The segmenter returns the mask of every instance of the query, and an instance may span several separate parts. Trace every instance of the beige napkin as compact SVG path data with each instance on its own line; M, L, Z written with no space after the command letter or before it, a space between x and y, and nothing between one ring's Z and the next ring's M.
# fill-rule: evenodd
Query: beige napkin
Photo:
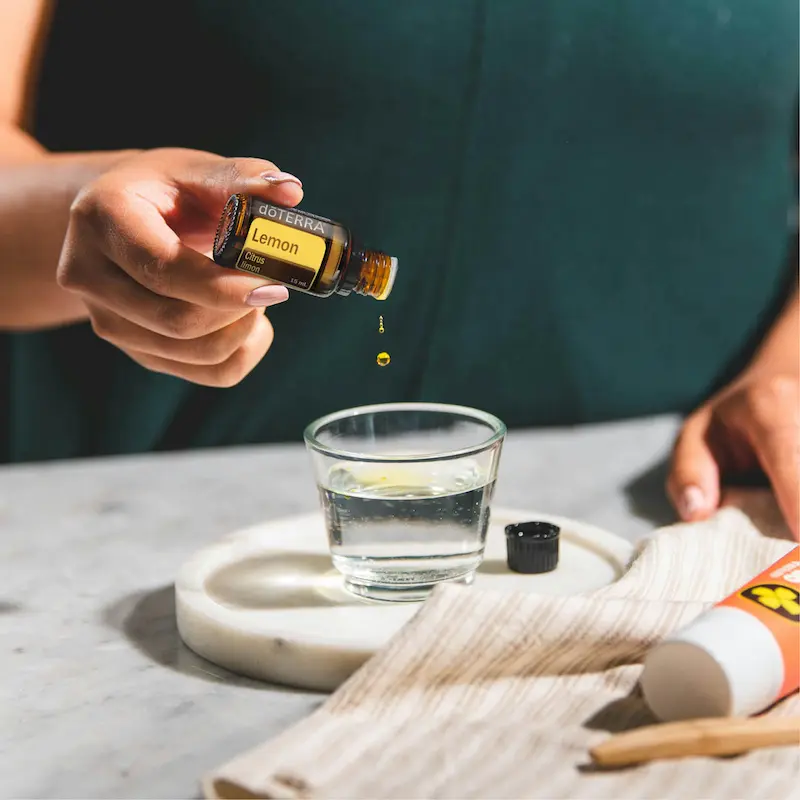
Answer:
M794 543L781 539L761 515L727 507L706 523L668 527L649 540L627 574L617 583L589 594L564 598L488 592L453 586L441 586L402 632L330 697L321 709L280 736L229 762L203 781L208 798L510 798L725 798L797 798L800 761L797 748L766 749L731 759L696 758L660 762L612 772L594 771L586 750L616 731L653 721L636 689L641 659L652 643L690 620L787 552ZM796 694L771 710L775 714L800 714L800 703Z

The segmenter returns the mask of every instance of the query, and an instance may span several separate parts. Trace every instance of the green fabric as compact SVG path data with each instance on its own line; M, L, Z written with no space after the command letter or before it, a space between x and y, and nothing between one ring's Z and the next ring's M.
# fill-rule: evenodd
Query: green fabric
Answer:
M785 289L794 185L791 160L797 92L797 0L614 0L499 0L492 2L450 0L266 2L262 0L112 3L59 3L42 75L36 133L52 149L176 145L270 158L305 181L304 209L348 223L361 239L400 258L400 272L392 297L383 304L355 296L322 300L293 293L289 302L268 312L277 332L274 347L253 374L232 390L211 390L146 372L91 334L88 327L4 337L1 364L7 373L7 459L14 460L297 439L306 423L319 414L357 404L414 398L461 403L492 410L512 426L577 423L690 408L739 367L770 320ZM374 356L382 348L392 353L391 367L377 368ZM107 30L103 39L91 39L88 30ZM378 315L383 314L387 333L378 335Z

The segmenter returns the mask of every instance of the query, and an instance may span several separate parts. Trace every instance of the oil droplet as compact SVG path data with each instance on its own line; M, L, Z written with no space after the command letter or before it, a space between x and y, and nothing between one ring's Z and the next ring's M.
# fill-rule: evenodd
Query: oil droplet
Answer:
M379 318L379 326L378 330L380 334L384 333L384 325L383 318L382 314Z
M391 359L389 354L386 352L380 352L377 356L377 364L381 367L389 365Z

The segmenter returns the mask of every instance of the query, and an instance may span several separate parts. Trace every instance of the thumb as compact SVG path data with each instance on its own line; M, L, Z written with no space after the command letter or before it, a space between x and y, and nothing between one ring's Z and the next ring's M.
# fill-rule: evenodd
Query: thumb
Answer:
M224 158L212 156L193 163L190 168L174 176L174 182L182 189L190 193L210 216L217 216L230 196L236 193L248 194L282 206L293 207L300 203L303 197L302 182L296 176L280 170L273 162L257 158Z
M718 508L720 499L720 469L716 459L708 444L706 436L711 419L711 410L705 407L696 412L687 419L675 445L667 485L667 492L682 521L694 521L707 518Z

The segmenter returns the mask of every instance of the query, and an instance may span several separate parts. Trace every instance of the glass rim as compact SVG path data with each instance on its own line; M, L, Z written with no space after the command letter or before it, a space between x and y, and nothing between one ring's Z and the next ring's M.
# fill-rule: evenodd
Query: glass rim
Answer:
M405 463L447 460L477 454L489 448L504 438L507 432L507 427L503 421L491 413L465 406L432 402L395 402L365 405L330 413L318 418L307 425L302 434L307 448L319 453L342 460L373 462L401 462ZM396 411L425 411L446 413L484 423L492 429L491 435L478 444L467 447L425 454L386 455L371 453L364 453L332 447L321 443L315 435L320 428L335 421L375 413L395 412Z

